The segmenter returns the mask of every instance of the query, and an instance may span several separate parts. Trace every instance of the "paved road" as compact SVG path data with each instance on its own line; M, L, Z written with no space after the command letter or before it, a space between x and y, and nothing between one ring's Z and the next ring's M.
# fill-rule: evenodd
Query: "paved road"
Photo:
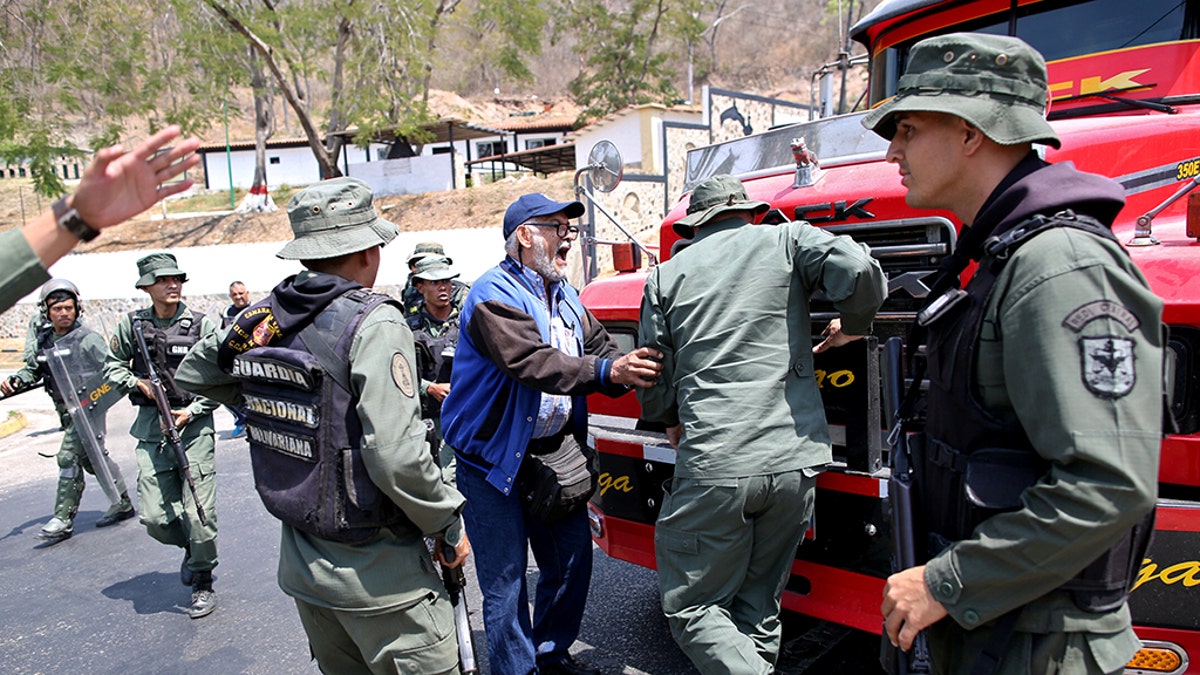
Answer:
M47 396L36 390L0 404L0 421L15 407L25 411L31 426L0 441L0 662L5 673L54 673L257 674L316 673L292 602L275 585L279 524L265 512L254 490L244 441L228 438L232 420L223 408L217 412L218 507L220 564L216 571L219 608L213 615L193 622L183 612L191 593L177 581L181 554L150 539L135 519L104 530L93 526L108 504L90 476L72 538L49 547L33 536L51 515L57 470L54 460L38 455L55 453L61 436ZM609 673L683 675L696 672L673 642L659 609L655 573L611 559L598 549L589 605L575 653ZM871 672L878 638L793 617L787 623L780 673ZM132 489L136 468L133 440L125 433L133 417L133 408L123 401L109 415L109 447ZM478 646L484 647L480 603L471 569L468 597Z

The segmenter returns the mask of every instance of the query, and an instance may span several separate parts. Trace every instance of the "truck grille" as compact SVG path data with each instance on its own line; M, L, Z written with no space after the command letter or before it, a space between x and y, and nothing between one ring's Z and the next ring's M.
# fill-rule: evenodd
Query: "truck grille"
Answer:
M956 240L956 229L952 222L942 217L926 217L828 226L826 230L839 235L846 235L870 247L872 256L879 261L888 278L888 297L877 315L877 321L883 323L902 323L911 321L918 309L927 301L928 285L941 260L953 250ZM818 323L834 318L838 315L830 303L819 293L812 298L813 319Z

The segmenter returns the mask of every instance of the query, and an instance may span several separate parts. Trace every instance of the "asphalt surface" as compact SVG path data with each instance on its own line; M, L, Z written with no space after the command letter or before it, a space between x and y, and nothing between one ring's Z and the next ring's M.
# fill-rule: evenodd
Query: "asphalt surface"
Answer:
M309 658L307 642L292 602L275 584L279 525L265 510L254 490L245 441L228 437L233 420L223 408L216 412L220 565L215 569L218 610L206 618L192 620L184 613L191 591L179 583L180 550L152 541L135 518L102 530L93 526L109 504L90 475L71 539L50 545L33 536L51 516L58 468L52 458L62 437L47 395L34 391L0 403L0 422L12 409L21 409L31 424L0 441L0 652L4 673L284 674L320 672ZM673 642L659 608L655 572L609 558L597 548L587 615L573 653L607 673L681 675L697 672ZM779 673L876 673L877 637L791 615L785 619L785 641ZM108 445L133 495L136 470L133 439L126 433L135 411L123 400L110 412ZM484 675L488 672L479 597L472 567L468 572L468 602ZM534 588L537 570L531 567L529 587Z

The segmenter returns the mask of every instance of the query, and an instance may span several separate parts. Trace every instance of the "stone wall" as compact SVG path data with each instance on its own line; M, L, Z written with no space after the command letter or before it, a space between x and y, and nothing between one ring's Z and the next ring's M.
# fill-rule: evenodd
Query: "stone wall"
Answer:
M711 128L711 143L719 143L766 131L779 124L795 120L798 116L807 115L808 106L734 92L709 89L708 112Z
M596 193L595 199L642 243L653 251L657 251L659 227L683 191L686 175L686 156L688 151L708 143L708 129L664 125L667 165L666 176L626 173L622 181L612 193ZM603 214L597 213L597 239L609 241L624 241L628 239ZM600 246L597 251L599 273L603 275L612 270L612 258L610 246Z
M150 306L146 296L132 298L97 300L84 300L82 320L91 328L106 335L111 335L121 317L131 311ZM21 303L0 315L0 339L24 339L31 319L38 310L35 303ZM189 295L184 297L185 304L195 312L202 312L219 323L221 315L230 302L226 295ZM400 298L401 286L381 286L375 290ZM266 293L251 293L251 303L257 302L265 297Z
M627 175L612 193L597 193L595 197L597 202L641 242L653 251L658 248L658 228L665 216L663 208L665 183L658 176L647 180ZM629 240L606 216L596 211L596 236L598 240L624 242ZM598 269L601 276L612 271L612 258L611 247L602 244L597 247Z
M665 187L668 207L668 212L683 193L686 180L687 154L690 150L709 144L709 129L703 128L667 127L665 131L667 149L667 182Z

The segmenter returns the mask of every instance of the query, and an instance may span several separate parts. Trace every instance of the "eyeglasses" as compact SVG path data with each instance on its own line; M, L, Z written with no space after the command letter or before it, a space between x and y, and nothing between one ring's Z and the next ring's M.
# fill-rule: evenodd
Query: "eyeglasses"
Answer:
M579 233L579 227L566 223L548 223L528 222L524 225L552 228L556 228L556 232L559 238L565 240L569 238L577 237Z

